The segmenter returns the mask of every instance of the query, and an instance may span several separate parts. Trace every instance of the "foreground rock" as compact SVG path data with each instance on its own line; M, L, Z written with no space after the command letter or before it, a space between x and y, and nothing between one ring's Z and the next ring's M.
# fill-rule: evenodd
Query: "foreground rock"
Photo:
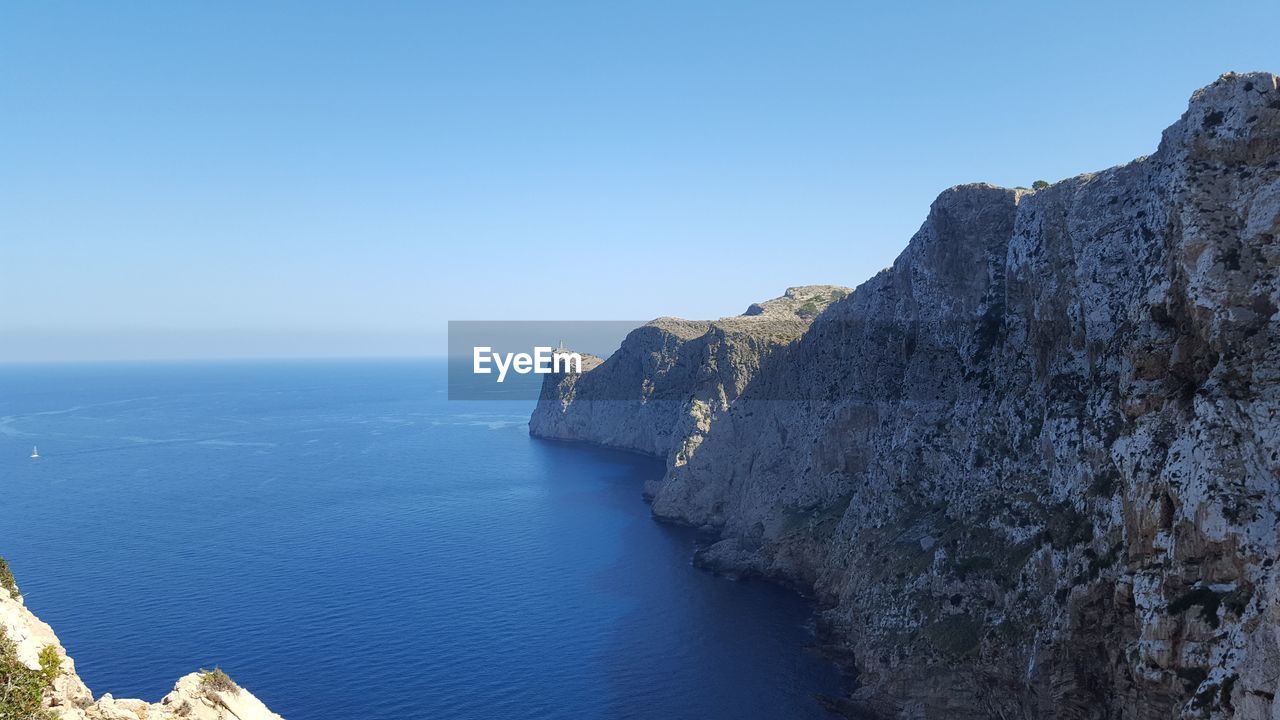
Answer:
M1280 85L1271 73L1229 74L1197 93L1151 157L1033 191L971 184L945 191L896 263L824 312L793 342L766 345L754 364L745 345L733 365L751 370L708 405L706 379L723 375L720 353L653 353L628 360L628 348L577 378L550 378L532 429L668 456L668 473L649 488L656 516L716 530L722 540L700 553L699 562L736 574L757 574L790 583L818 596L826 634L854 657L861 688L836 705L852 713L918 718L1280 718L1280 440ZM642 412L611 399L635 385L652 389L678 411ZM702 337L693 327L675 340L652 344L680 349ZM696 434L679 428L695 417Z
M237 686L220 671L192 673L180 679L169 694L157 703L128 699L115 699L108 693L95 701L93 695L76 673L74 661L68 655L51 628L28 610L15 588L0 588L0 640L6 639L17 662L33 671L46 670L51 677L47 682L38 706L47 714L15 715L12 720L53 718L69 720L282 720L247 690ZM9 708L4 703L12 703L11 697L0 691L0 717ZM7 686L11 678L0 678L0 686Z

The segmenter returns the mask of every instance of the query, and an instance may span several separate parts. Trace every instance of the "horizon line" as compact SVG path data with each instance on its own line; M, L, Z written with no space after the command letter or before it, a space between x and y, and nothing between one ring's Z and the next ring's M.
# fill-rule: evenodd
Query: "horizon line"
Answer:
M448 356L444 353L425 355L381 355L360 356L356 355L310 356L271 356L185 357L131 358L38 359L33 360L19 359L0 359L0 366L119 364L158 364L203 363L282 362L366 361L404 361L427 360L447 360Z

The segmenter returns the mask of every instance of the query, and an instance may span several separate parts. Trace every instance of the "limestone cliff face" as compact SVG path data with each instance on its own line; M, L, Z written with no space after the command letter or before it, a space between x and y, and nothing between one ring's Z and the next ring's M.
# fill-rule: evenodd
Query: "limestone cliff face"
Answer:
M6 638L12 645L17 662L33 670L41 669L41 652L50 647L58 659L56 675L43 694L42 706L48 715L16 717L12 720L24 720L47 717L59 720L282 720L247 690L229 683L221 684L207 680L203 672L190 674L180 679L169 694L156 703L127 699L115 699L108 693L95 701L93 694L76 673L74 661L69 657L52 629L27 609L20 595L0 587L0 639ZM0 685L6 685L10 678L2 678Z
M661 317L631 332L608 361L586 355L581 375L552 375L545 381L540 401L530 421L530 432L539 437L587 441L663 457L670 455L674 463L683 463L701 441L713 415L727 408L771 354L798 339L818 313L850 292L847 288L821 285L790 288L782 297L751 305L743 315L712 321L692 321Z
M739 574L756 573L796 585L817 595L828 635L851 653L861 686L841 707L887 718L1280 718L1280 459L1280 85L1275 75L1230 73L1199 92L1150 157L1033 192L973 184L945 191L896 263L821 314L800 338L763 353L744 384L707 415L692 449L674 444L673 422L654 426L646 451L669 454L667 476L650 488L656 516L714 529L722 539L699 554L701 563ZM623 407L616 421L597 407L585 439L633 448L647 427ZM559 403L562 417L600 391L590 382L612 359L572 381L576 394L560 397L553 382L539 409ZM682 385L684 399L697 400L701 384ZM679 405L680 389L668 383L663 395ZM681 369L682 377L705 377L698 365ZM561 436L577 436L581 428L563 425Z

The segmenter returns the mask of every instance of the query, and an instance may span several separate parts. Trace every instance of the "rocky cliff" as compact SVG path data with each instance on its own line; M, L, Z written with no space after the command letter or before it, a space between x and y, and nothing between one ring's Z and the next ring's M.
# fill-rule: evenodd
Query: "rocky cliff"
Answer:
M578 376L549 378L531 426L535 434L593 441L668 456L667 476L648 487L657 517L708 528L721 539L698 554L701 563L730 572L771 577L815 594L826 636L852 657L860 688L837 705L852 715L913 718L1280 718L1280 675L1280 315L1280 85L1274 74L1228 74L1193 95L1188 111L1166 131L1154 155L1035 191L970 184L945 191L895 264L832 305L796 336L773 342L728 341L713 326L669 321L636 332L613 357Z
M75 666L51 628L27 609L4 561L0 558L0 720L282 720L247 690L238 686L219 670L192 673L180 679L169 694L157 703L113 698L109 693L97 699L76 673Z
M540 437L587 441L659 456L671 456L674 463L682 463L699 444L713 414L723 411L737 398L760 367L776 351L797 340L821 311L850 293L847 287L817 285L789 288L782 297L752 305L741 315L713 321L693 321L661 317L631 332L607 362L593 356L584 356L583 374L549 376L529 425L532 433Z

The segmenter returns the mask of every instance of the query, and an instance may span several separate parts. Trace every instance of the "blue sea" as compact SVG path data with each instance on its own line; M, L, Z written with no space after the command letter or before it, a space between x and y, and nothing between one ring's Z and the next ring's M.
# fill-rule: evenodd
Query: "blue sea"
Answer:
M661 462L621 453L531 439L527 434L528 402L447 402L443 361L0 365L0 554L9 560L32 609L55 628L94 693L159 700L182 674L218 665L289 720L380 719L823 718L814 693L837 693L840 679L812 648L811 608L797 596L765 583L731 583L690 566L696 539L690 531L655 523L640 495L643 480L663 472Z

